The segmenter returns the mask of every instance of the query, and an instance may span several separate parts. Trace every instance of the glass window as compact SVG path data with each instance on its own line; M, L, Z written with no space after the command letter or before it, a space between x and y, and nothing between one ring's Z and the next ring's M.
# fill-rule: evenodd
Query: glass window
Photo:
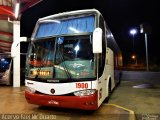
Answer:
M88 78L92 78L92 79L96 77L95 70L96 72L95 61L94 56L92 52L92 47L90 34L85 36L81 36L63 37L46 38L42 40L37 40L31 43L29 50L30 50L27 65L28 66L27 71L27 76L31 78L36 78L34 77L38 76L38 78L49 78L59 80L79 80L84 79L88 80Z
M105 34L106 30L105 32L105 26L104 22L105 22L102 16L100 16L99 25L99 26L102 30L102 34L103 32L102 37L102 54L100 54L99 67L99 77L102 76L104 69L105 65L106 51L106 45Z
M86 17L73 18L61 20L44 20L43 22L39 23L39 26L35 36L35 38L47 37L48 36L60 35L73 34L80 33L93 32L94 28L94 22L95 24L94 17L95 16L84 16Z

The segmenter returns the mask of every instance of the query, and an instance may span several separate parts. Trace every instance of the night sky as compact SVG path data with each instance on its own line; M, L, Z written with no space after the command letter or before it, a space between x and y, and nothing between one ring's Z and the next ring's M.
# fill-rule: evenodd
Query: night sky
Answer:
M39 18L54 14L61 12L84 9L90 9L94 8L100 11L104 17L121 50L123 55L124 64L127 64L131 58L131 55L133 51L133 36L129 34L129 30L132 28L137 28L135 29L140 30L140 24L144 23L148 23L152 28L152 30L151 34L148 34L148 48L149 60L149 64L159 64L160 66L160 53L159 55L160 49L159 45L160 37L160 5L157 0L152 0L154 1L148 0L44 0L44 1L33 7L24 12L21 17L21 36L25 36L30 37L32 33L36 22ZM140 31L138 31L138 32L134 37L134 44L135 52L137 55L138 62L146 63L145 62L145 41L144 34L140 33Z

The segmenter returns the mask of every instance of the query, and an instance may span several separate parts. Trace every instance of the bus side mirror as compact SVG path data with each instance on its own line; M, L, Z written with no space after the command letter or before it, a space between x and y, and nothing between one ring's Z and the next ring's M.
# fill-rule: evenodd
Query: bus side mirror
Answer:
M19 45L20 42L27 42L27 37L20 37L20 40L15 41L12 43L11 50L11 56L12 58L16 57L16 49Z
M102 53L102 29L100 28L96 28L93 32L93 53Z

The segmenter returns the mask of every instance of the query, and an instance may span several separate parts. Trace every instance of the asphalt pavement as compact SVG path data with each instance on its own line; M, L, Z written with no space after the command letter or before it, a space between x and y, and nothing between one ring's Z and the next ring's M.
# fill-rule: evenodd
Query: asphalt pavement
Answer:
M158 84L157 80L137 80L135 80L130 81L122 81L120 85L115 89L111 95L109 102L109 104L116 104L132 110L135 112L137 119L138 120L152 120L152 119L156 120L160 120L160 84Z

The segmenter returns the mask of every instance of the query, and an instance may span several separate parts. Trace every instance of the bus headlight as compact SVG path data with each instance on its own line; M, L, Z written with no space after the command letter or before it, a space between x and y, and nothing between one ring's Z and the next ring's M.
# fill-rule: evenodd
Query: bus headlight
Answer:
M90 90L83 90L74 92L74 95L77 96L87 96L92 95L97 91L94 89Z
M26 87L25 90L26 91L31 93L35 93L36 91L36 90L30 87Z

